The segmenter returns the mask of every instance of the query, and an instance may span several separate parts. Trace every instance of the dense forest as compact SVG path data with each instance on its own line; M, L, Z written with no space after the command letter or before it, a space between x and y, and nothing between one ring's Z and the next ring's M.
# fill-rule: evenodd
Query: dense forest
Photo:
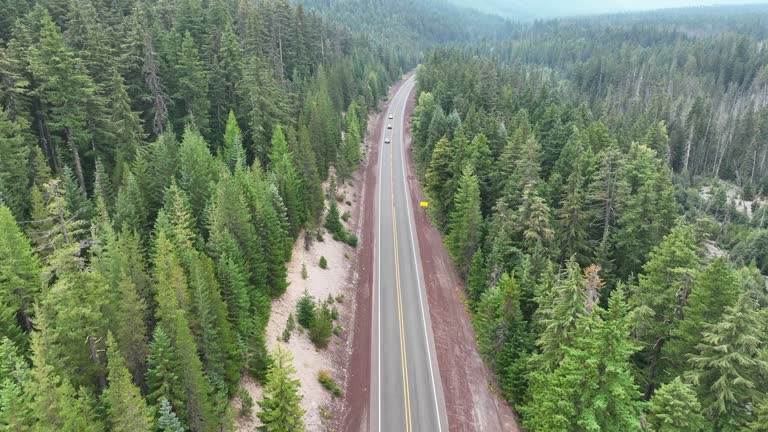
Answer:
M369 41L285 1L175 0L162 1L16 0L0 2L0 234L0 426L3 430L126 431L198 431L231 430L234 416L229 403L245 373L265 382L260 420L266 425L301 425L301 414L286 352L267 353L264 333L272 300L286 290L286 264L299 233L322 226L325 203L324 180L348 178L360 160L368 110L374 109L392 82L413 65L388 46Z
M693 18L676 13L656 21L664 13L554 21L518 26L506 41L473 43L430 51L417 73L418 101L413 114L414 156L428 196L433 222L445 233L445 243L467 284L467 297L482 354L496 374L503 396L517 408L528 431L765 431L768 423L768 296L768 231L765 199L768 188L765 83L766 57L760 25L768 16L764 8L760 16L743 14L727 32L716 13ZM701 25L697 34L680 29Z

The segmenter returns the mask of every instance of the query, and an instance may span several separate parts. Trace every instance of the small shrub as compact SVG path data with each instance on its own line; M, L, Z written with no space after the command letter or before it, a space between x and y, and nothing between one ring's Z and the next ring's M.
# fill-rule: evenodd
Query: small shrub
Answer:
M321 256L319 262L319 267L322 269L326 269L328 268L328 264L327 259L323 256Z
M341 336L340 335L342 331L342 327L339 325L335 325L333 328L333 335L337 336Z
M341 219L345 222L346 222L350 219L351 215L352 214L348 211L346 211L341 215Z
M343 303L344 301L344 294L340 294L336 296L335 299L337 303Z
M295 329L296 327L296 323L294 317L292 313L289 313L288 320L287 318L286 326L283 332L282 337L283 342L289 343L290 337L292 333Z
M331 308L331 316L332 320L336 321L339 317L339 313L337 308L334 306L332 307Z
M316 316L316 304L314 299L306 290L297 303L297 319L300 326L309 329L312 325Z
M357 247L358 243L358 238L355 234L351 234L347 236L346 243L352 247Z
M291 335L291 332L286 328L285 328L282 333L281 338L282 342L287 343L289 343Z
M322 229L318 229L315 233L316 241L320 242L324 242L324 232Z
M318 382L326 389L331 392L334 397L339 397L343 395L343 390L336 385L334 381L330 375L330 373L327 369L323 369L318 372Z
M241 406L239 412L240 417L248 418L252 416L252 413L254 405L254 401L250 394L246 389L241 387L238 391L238 396L241 402Z
M308 272L305 263L302 263L301 276L303 280L306 280L308 277Z
M352 205L351 201L347 200L345 203L349 206L350 206Z

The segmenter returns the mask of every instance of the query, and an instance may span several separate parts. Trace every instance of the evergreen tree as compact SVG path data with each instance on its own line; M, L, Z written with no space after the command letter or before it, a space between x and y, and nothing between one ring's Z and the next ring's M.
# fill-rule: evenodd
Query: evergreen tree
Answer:
M48 14L43 14L40 31L40 43L29 50L29 67L39 86L35 89L35 93L45 105L49 115L48 123L51 133L50 137L52 146L48 153L49 160L59 159L59 146L67 149L65 161L73 163L79 186L86 190L85 165L82 154L85 148L91 145L93 136L88 127L87 108L91 99L95 97L95 86L85 71L82 62L64 40L58 27Z
M534 372L530 376L529 399L522 409L525 416L525 423L530 431L593 431L606 430L641 431L640 416L642 405L640 394L631 374L630 357L636 348L629 339L629 324L623 290L618 288L611 296L608 310L603 313L598 305L587 314L578 318L574 329L575 337L563 347L564 351L563 359L554 370Z
M177 360L175 351L167 334L161 327L156 327L153 333L151 342L149 346L149 355L147 359L147 365L146 382L148 391L147 398L150 403L155 405L164 400L172 405L177 412L184 412L185 394L175 370Z
M628 186L620 200L621 213L617 221L618 229L615 233L617 263L619 276L624 277L639 271L642 264L653 247L660 242L670 229L669 222L675 218L676 210L671 182L668 169L655 155L653 151L644 146L631 145L622 175L627 181Z
M693 274L698 268L700 260L697 254L697 245L694 237L693 228L689 225L682 223L675 227L649 255L649 259L644 266L644 273L640 275L638 288L629 301L633 307L641 309L647 317L647 322L642 325L641 338L647 345L640 355L643 363L648 369L648 375L646 379L646 399L650 398L659 376L663 376L666 368L666 364L658 364L662 357L662 350L669 339L673 328L683 315L680 305L685 304L691 291Z
M40 265L30 246L29 242L17 225L9 208L4 206L0 205L0 337L8 337L22 352L26 352L28 345L26 333L31 332L33 328L33 306L38 297L41 284L41 272Z
M116 167L115 170L116 178L122 178L122 170L127 169L124 165L132 163L136 156L138 150L142 145L144 137L144 132L139 114L133 111L131 107L131 101L124 80L116 68L112 74L110 86L111 102L110 100L111 118L111 124L114 131L115 139L119 144L115 151L114 159Z
M262 423L261 429L265 431L286 432L299 432L304 431L303 410L300 405L301 397L298 393L300 384L298 380L291 378L295 371L291 363L292 359L290 352L284 349L278 343L272 356L273 360L268 372L264 392L264 399L258 402L261 410L257 415Z
M172 409L170 404L167 399L163 398L160 401L160 406L158 413L157 425L160 432L184 432L184 428Z
M320 178L317 166L315 152L312 145L307 127L302 124L299 128L298 139L298 147L295 156L298 160L297 164L302 170L302 200L307 208L308 216L307 222L316 224L322 215L324 204L323 192Z
M661 385L650 401L647 418L648 430L655 432L699 432L706 430L707 422L701 412L701 406L694 390L691 386L684 383L681 378L677 377L669 383Z
M205 227L204 210L214 192L217 179L220 171L215 159L211 154L206 142L200 134L188 126L184 132L183 140L179 148L179 186L188 194L191 207L191 211L198 227ZM169 179L164 179L166 186Z
M173 367L185 395L183 419L192 431L204 431L214 427L216 423L210 399L210 385L203 374L203 366L197 354L197 349L183 305L189 305L187 281L173 247L165 233L161 231L156 241L154 277L156 287L158 307L156 313L158 324L168 335L176 353L176 361Z
M685 302L684 317L672 331L672 336L666 350L670 359L682 371L687 369L686 361L688 356L695 353L695 348L701 340L701 333L706 323L715 323L720 321L723 312L726 308L734 305L742 291L741 285L742 281L737 272L728 262L725 258L716 258L706 267L694 273L689 296Z
M0 425L9 430L28 431L33 429L35 420L32 408L32 378L29 365L24 357L18 351L14 343L9 338L3 338L0 342Z
M193 125L203 134L207 133L209 125L209 119L210 103L208 97L208 76L192 35L188 31L183 37L178 58L178 63L174 65L174 69L177 86L176 92L173 96L179 106L180 112L178 128L180 129L189 124Z
M105 390L104 397L107 407L110 426L110 430L122 432L145 431L152 429L153 425L152 413L142 397L138 388L132 383L130 373L126 367L121 353L111 333L109 332L107 342L107 354L109 358L109 387Z
M32 153L30 143L25 131L28 126L20 120L14 121L10 120L9 115L5 110L0 110L0 154L4 155L0 161L0 201L9 207L16 218L25 218L30 209L27 197L29 185L27 180L29 165Z
M765 400L768 389L763 380L758 379L768 373L768 361L765 357L766 342L765 337L765 322L762 312L758 310L755 301L744 293L734 305L726 308L719 322L704 325L702 341L697 347L697 353L689 358L694 370L686 372L685 376L698 387L700 399L705 413L711 420L717 430L734 431L746 429L753 416L752 411L754 402Z
M355 102L352 102L347 109L345 119L345 133L342 141L338 163L336 165L337 169L337 173L341 181L343 181L350 177L358 165L361 157L361 149L362 135L360 127L360 123L357 116L357 107Z
M479 244L482 225L482 216L480 206L480 192L477 178L474 174L471 167L466 167L462 174L455 200L455 207L451 215L446 243L455 263L463 274L467 273L471 259Z
M288 220L290 225L290 236L295 239L299 231L306 221L306 208L301 199L300 184L298 174L293 162L293 157L290 152L284 135L280 126L275 127L272 139L272 150L270 154L270 167L271 171L274 175L279 192L287 211Z
M456 174L451 171L452 155L453 151L451 142L446 136L436 142L435 148L431 155L431 159L425 174L425 189L428 196L433 203L432 212L438 222L439 228L444 228L449 213L448 213L454 198L453 195L454 191L449 189L452 176Z
M495 203L493 178L494 174L493 169L493 159L491 151L488 144L488 140L484 134L480 132L472 141L467 149L467 153L469 157L468 163L473 167L474 172L478 179L480 191L483 214L489 214L494 203Z

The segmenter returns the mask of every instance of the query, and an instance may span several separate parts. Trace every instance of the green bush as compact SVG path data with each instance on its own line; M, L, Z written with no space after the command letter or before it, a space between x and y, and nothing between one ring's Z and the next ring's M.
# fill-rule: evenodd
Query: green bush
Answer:
M343 393L342 389L336 385L334 381L330 375L330 373L327 369L323 369L318 372L318 381L323 387L331 392L334 397L340 397Z
M358 243L358 238L355 234L351 234L347 236L346 243L351 246L353 247L357 247Z
M351 214L348 210L341 215L341 219L345 222L347 222L351 216Z
M308 274L306 266L303 262L302 264L301 275L302 279L306 280L308 278Z
M322 269L326 269L328 268L328 264L327 259L323 256L321 256L319 262L319 267Z
M297 301L297 319L300 326L309 329L315 320L316 316L316 303L314 298L305 291L301 298Z

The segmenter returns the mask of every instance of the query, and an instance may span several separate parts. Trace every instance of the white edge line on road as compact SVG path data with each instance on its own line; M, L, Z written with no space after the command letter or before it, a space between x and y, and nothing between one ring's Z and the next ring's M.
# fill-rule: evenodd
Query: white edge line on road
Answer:
M381 432L381 210L382 192L381 187L382 183L383 163L382 164L384 147L383 142L383 138L387 131L383 128L383 132L379 135L378 140L379 149L377 157L378 157L379 173L377 181L378 206L375 212L377 219L378 232L376 239L376 245L377 267L376 266L377 282L376 292L377 300L377 311L376 315L377 329L377 342L376 346L377 352L377 406L377 432Z
M438 400L436 391L434 373L433 373L431 353L426 324L424 308L423 304L420 268L416 255L416 249L414 240L411 204L410 203L411 199L406 175L407 167L404 154L406 150L404 140L405 112L408 101L408 96L412 90L412 85L410 90L406 93L405 102L401 114L402 127L400 128L401 156L402 170L406 200L409 227L414 265L416 269L417 283L419 299L419 303L426 347L431 382L438 427L438 432L442 432L442 425Z

